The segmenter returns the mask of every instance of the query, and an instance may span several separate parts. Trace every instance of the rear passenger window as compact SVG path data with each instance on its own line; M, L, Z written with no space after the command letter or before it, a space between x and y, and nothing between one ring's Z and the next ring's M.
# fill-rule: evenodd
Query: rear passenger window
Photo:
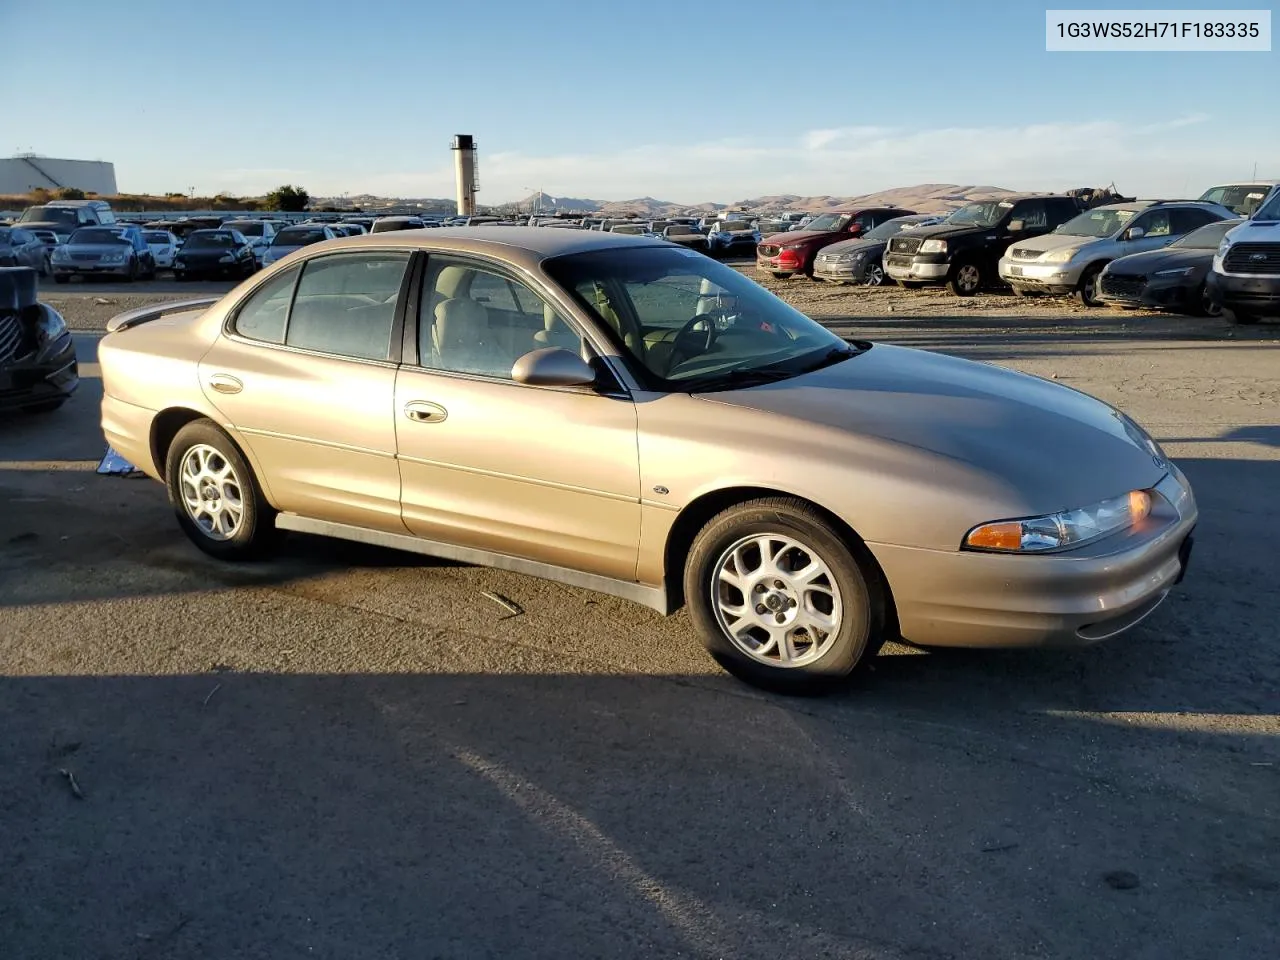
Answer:
M388 361L398 298L409 259L408 254L379 253L324 256L305 262L289 318L286 345L357 359Z
M270 280L251 294L238 313L234 325L236 333L247 338L277 344L284 344L287 317L295 283L300 269L295 267L283 272Z
M1212 222L1216 221L1220 218L1208 211L1196 208L1176 208L1171 211L1172 222L1170 231L1175 234L1184 234Z

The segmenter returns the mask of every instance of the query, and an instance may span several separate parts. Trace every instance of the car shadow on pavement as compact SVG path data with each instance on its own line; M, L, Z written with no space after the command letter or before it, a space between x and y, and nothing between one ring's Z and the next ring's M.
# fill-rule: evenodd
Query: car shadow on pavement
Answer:
M595 957L618 956L916 958L1066 956L1214 956L1226 936L1233 960L1269 957L1280 888L1274 772L1226 749L1199 751L1168 730L1145 736L1152 758L1123 745L1127 732L1060 717L1048 736L971 717L966 724L764 696L704 677L535 674L294 675L216 670L168 676L0 677L1 862L0 924L11 960L57 956Z

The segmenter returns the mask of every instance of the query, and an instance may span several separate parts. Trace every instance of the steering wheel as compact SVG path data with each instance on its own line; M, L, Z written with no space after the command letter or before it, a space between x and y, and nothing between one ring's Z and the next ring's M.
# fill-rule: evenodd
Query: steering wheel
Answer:
M695 316L685 323L671 340L671 348L666 365L667 374L681 361L697 354L709 352L717 337L715 311ZM705 331L697 329L700 324L705 326Z

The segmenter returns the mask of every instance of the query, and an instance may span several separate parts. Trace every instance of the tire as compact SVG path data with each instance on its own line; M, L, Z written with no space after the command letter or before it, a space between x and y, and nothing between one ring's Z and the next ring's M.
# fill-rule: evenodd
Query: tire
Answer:
M267 553L279 539L274 523L275 512L266 501L251 469L229 437L209 419L199 419L188 424L179 431L169 448L166 459L165 474L169 498L180 526L195 545L207 554L226 561L255 560ZM188 506L188 496L201 505L197 510Z
M1253 325L1258 323L1260 319L1258 315L1253 314L1236 310L1231 311L1233 322L1238 325Z
M41 276L46 278L52 275L51 255L47 254L43 258L40 272L39 270Z
M862 283L864 286L877 287L885 285L887 279L881 264L877 263L871 263L865 268Z
M731 507L712 518L695 537L684 569L684 588L693 621L709 653L724 669L747 683L785 693L820 693L832 688L875 655L884 639L887 602L878 567L861 543L846 544L817 509L802 500L785 497L758 499ZM765 541L784 570L759 578L763 553L760 543ZM821 565L821 574L807 584L780 579L815 562ZM811 620L810 631L801 629L810 616L829 616L836 612L834 629L826 634ZM743 577L741 590L720 575L722 568ZM779 666L778 643L783 643L793 665ZM740 620L729 621L734 606L744 609ZM738 640L729 634L729 623L740 624ZM783 617L781 631L773 621ZM747 598L759 601L753 608Z
M29 414L38 415L49 414L61 408L66 401L66 398L58 398L60 399L43 402L22 408L22 412Z
M1082 275L1075 292L1076 298L1081 305L1092 308L1101 306L1101 302L1097 298L1097 281L1103 267L1100 263L1087 268Z
M133 283L139 279L140 271L140 266L136 257L130 260L128 272L124 279L128 282Z
M977 262L970 260L957 262L949 271L946 282L946 289L955 296L966 297L974 295L983 287L984 279L982 269Z

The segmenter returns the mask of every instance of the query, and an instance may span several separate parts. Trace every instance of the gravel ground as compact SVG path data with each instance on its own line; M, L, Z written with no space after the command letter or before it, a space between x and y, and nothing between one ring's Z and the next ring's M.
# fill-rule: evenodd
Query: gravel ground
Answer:
M0 957L275 958L831 957L888 960L1075 958L1275 960L1280 899L1280 560L1280 511L1280 356L1276 325L1237 332L1221 321L1094 312L993 296L961 302L928 292L825 289L799 281L783 284L786 297L843 331L970 356L1049 376L1113 402L1153 430L1195 485L1202 513L1190 576L1166 604L1128 636L1082 651L1006 653L886 649L865 679L841 695L807 701L763 695L719 674L692 639L686 615L664 618L614 599L521 576L295 536L273 561L235 568L210 562L179 535L158 484L92 475L101 448L92 332L77 338L87 380L73 401L45 419L0 420ZM72 325L88 332L150 292L57 292ZM482 593L502 594L525 610L514 618Z

